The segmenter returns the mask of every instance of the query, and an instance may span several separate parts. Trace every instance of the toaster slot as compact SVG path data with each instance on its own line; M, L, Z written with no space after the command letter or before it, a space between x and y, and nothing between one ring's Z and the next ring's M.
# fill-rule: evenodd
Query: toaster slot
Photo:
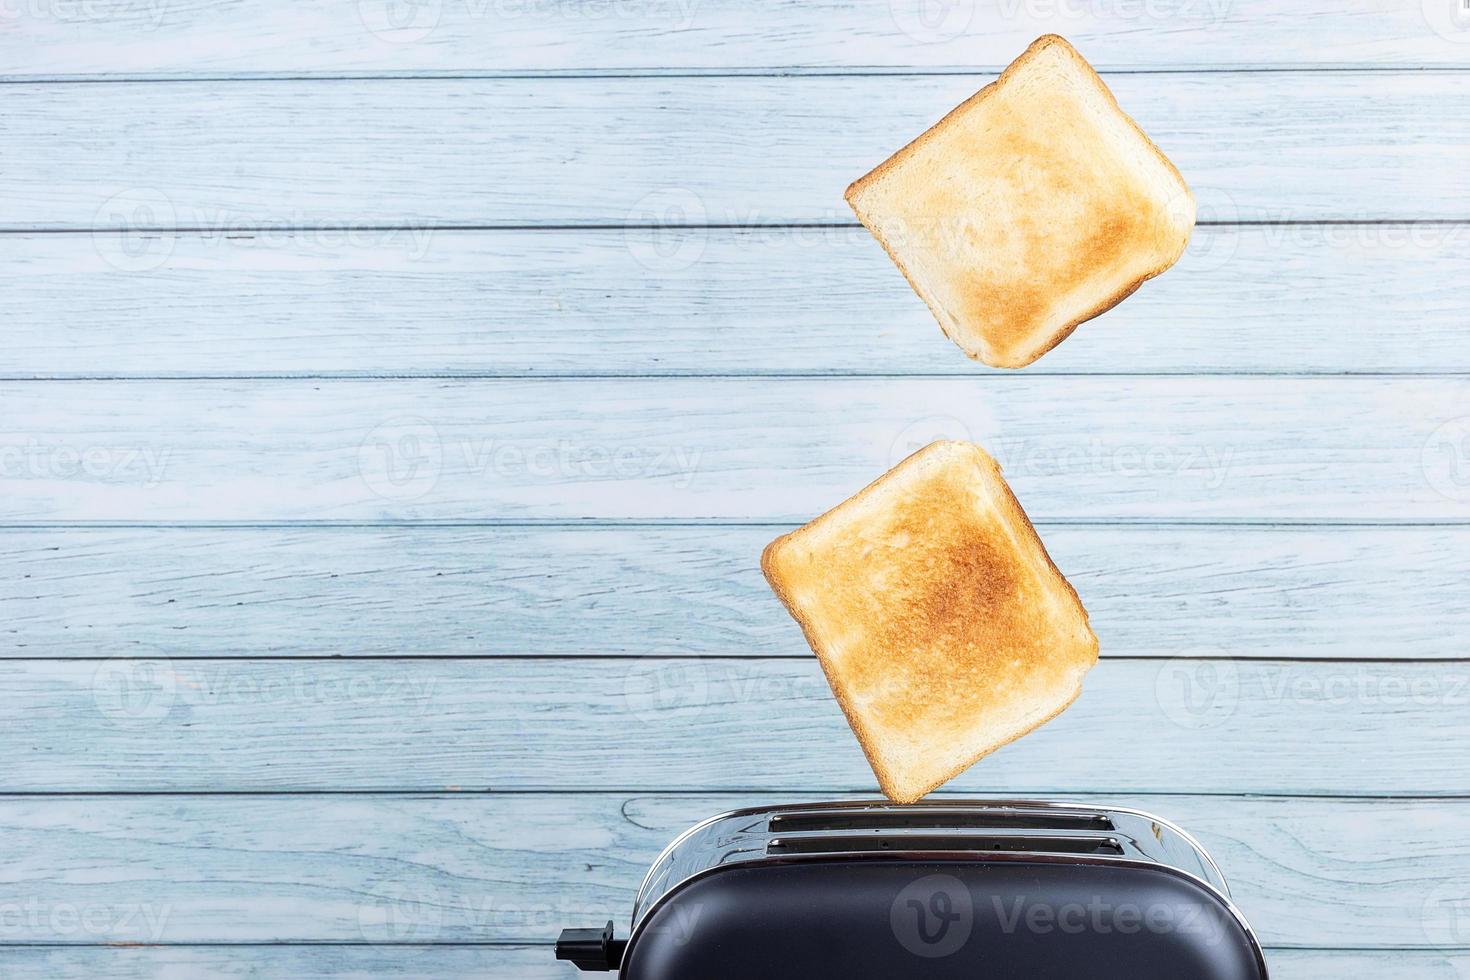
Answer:
M977 852L1008 852L1121 856L1126 852L1118 839L1102 836L1055 836L1033 835L980 836L968 835L874 835L848 836L823 834L815 836L790 836L769 840L766 853L773 855L849 853L858 852L933 852L954 851Z
M924 808L902 810L814 811L778 813L769 818L769 833L792 833L938 829L985 830L1110 832L1115 829L1112 820L1103 813L1080 811L1051 811L995 808L977 809L939 809Z

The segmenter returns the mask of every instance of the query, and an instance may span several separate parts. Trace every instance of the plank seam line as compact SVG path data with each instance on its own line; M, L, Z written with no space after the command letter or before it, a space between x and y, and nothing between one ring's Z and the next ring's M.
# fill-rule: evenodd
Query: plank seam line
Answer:
M172 654L150 645L137 653L121 652L107 655L61 656L0 655L0 663L44 663L57 665L99 663L115 660L166 660L171 663L215 665L258 663L302 664L380 662L409 664L421 662L578 662L607 663L659 661L701 662L715 664L806 662L813 660L809 653L774 654L690 654L671 652L649 653L503 654L280 654L202 655ZM1186 658L1168 655L1122 655L1103 655L1102 662L1112 664L1148 664L1186 659L1192 663L1273 664L1314 665L1343 667L1362 666L1436 665L1449 668L1470 665L1470 657L1421 658L1367 657L1363 658L1266 656L1205 656Z
M1006 65L940 65L933 68L910 66L769 66L663 69L653 66L637 68L591 68L506 71L493 70L289 72L240 72L19 74L0 77L0 85L103 85L228 83L514 81L539 82L551 81L704 79L877 78L984 77L1000 75ZM1389 75L1464 74L1470 66L1456 62L1404 65L1376 65L1351 62L1194 65L1187 64L1152 67L1120 66L1099 62L1095 67L1103 76L1311 74L1332 75Z
M375 382L426 381L481 382L686 381L697 380L754 381L763 379L825 381L869 380L892 381L917 380L1023 381L1040 378L1174 379L1183 378L1257 379L1434 379L1457 380L1470 376L1470 367L1462 370L1347 370L1325 371L1169 370L1131 371L1029 371L1022 375L976 369L968 372L950 371L871 372L853 371L759 371L708 373L686 371L605 373L601 372L505 373L478 371L368 372L279 372L196 374L0 374L0 384L64 383L263 382L287 381L324 382Z
M169 522L141 521L0 521L0 533L26 533L43 530L87 532L105 530L230 531L239 532L274 531L440 531L474 529L493 530L539 529L552 531L666 529L790 529L806 523L803 519L647 519L587 518L507 519L485 518L479 519L411 520L398 521L306 520L264 521L257 520ZM1037 527L1061 527L1098 530L1119 528L1199 530L1222 529L1245 530L1317 530L1352 528L1389 530L1470 528L1470 518L1418 519L1257 519L1065 518L1038 516L1031 521Z
M304 233L341 232L367 233L409 231L456 232L533 232L556 233L581 232L618 232L653 230L662 232L707 231L762 233L785 230L857 230L863 227L859 222L772 222L686 224L615 224L594 222L575 224L466 223L348 225L322 224L308 225L230 226L228 238L246 238L256 234L278 235ZM1470 223L1470 216L1452 217L1309 218L1281 220L1196 221L1196 227L1284 227L1415 225L1452 226ZM130 235L196 235L218 237L221 229L204 226L108 227L40 227L0 226L0 237L51 235L61 236Z
M283 940L279 941L227 941L98 943L76 942L49 943L45 942L0 941L0 949L109 950L116 953L139 949L243 948L309 948L313 947L383 949L546 949L555 948L552 942L514 941L468 941L406 942L307 940ZM1355 947L1266 944L1262 947L1268 952L1311 952L1352 954L1363 953L1405 953L1443 956L1470 951L1470 946L1365 946Z
M12 800L45 800L130 798L233 797L355 797L416 798L439 801L464 798L537 797L680 798L764 795L786 797L799 795L791 789L748 788L644 789L635 788L591 789L474 789L450 791L411 789L167 790L66 791L62 790L0 790L0 805ZM1085 800L1111 796L1134 798L1181 798L1358 803L1470 803L1470 794L1443 795L1372 793L1350 795L1321 793L1121 790L1116 792L1049 790L1030 794L1049 798L1070 797ZM990 793L949 791L930 797L939 802L985 797ZM838 788L831 793L847 793L863 798L882 799L870 788Z

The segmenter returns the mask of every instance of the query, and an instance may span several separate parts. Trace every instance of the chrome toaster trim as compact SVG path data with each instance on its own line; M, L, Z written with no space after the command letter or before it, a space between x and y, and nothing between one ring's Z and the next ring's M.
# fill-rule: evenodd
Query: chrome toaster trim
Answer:
M1104 838L1116 847L1116 856L1093 856L1088 860L1154 864L1180 873L1215 891L1249 933L1249 926L1230 901L1228 886L1217 865L1192 836L1170 821L1144 811L1121 807L1042 801L1008 800L936 800L901 806L881 801L859 800L740 809L706 819L678 836L655 860L639 888L632 915L633 933L661 899L692 879L716 868L783 859L779 842L797 839L818 844L825 838L834 845L827 854L853 853L842 841L865 835L890 841L892 853L901 854L905 837L923 845L915 850L941 851L943 838L954 838L957 852L985 853L984 839L998 839L995 851L1015 855L1075 857L1066 840ZM1048 840L1060 843L1057 849L1047 849Z

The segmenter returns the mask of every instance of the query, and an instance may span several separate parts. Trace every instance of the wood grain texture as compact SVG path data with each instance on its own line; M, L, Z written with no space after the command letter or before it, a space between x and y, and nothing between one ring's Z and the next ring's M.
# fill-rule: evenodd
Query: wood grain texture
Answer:
M6 668L8 695L0 704L0 727L11 739L0 789L11 791L384 790L767 790L821 796L873 789L873 778L814 660L623 659L200 661L155 659L88 662L14 661ZM1342 664L1175 659L1161 662L1106 660L1089 675L1082 698L1056 721L992 756L953 784L956 791L1022 794L1096 792L1460 795L1470 793L1463 757L1470 743L1470 671L1463 662Z
M96 657L138 652L183 657L638 655L656 653L710 656L810 656L797 628L773 598L758 571L757 556L766 543L791 525L751 527L237 528L10 529L0 534L8 559L0 578L0 657ZM1040 530L1053 558L1079 591L1107 656L1152 657L1232 656L1330 659L1469 658L1470 529L1450 527L1212 527L1043 525Z
M990 76L819 77L332 80L306 86L283 81L13 86L0 132L8 156L2 225L8 229L207 228L218 234L253 229L452 225L732 225L760 228L790 222L853 223L841 191L988 81ZM1196 193L1202 221L1470 218L1470 191L1445 159L1470 140L1470 103L1457 96L1466 81L1461 73L1267 73L1124 75L1110 79L1120 103L1174 160Z
M8 30L0 34L0 60L9 76L89 76L265 73L502 72L780 68L911 68L1002 67L1040 33L1067 34L1087 56L1102 65L1135 67L1353 64L1388 66L1465 65L1467 51L1449 6L1372 0L1344 7L1321 2L1274 4L1266 0L1164 0L1143 4L972 2L930 7L919 2L756 5L744 0L653 0L531 3L437 0L407 8L378 0L349 4L272 2L242 5L226 3L31 4L7 10Z
M292 980L458 980L478 976L513 977L517 980L573 980L578 974L553 959L549 947L366 945L362 946L315 946L143 948L45 947L0 949L0 965L11 980L90 980L103 975L124 980L226 980L245 977L288 977ZM1341 980L1345 977L1371 976L1380 980L1463 980L1470 975L1470 953L1417 951L1367 952L1320 950L1267 950L1273 980Z
M0 799L0 831L18 855L7 864L7 904L39 910L13 919L0 944L35 943L552 942L562 927L615 920L621 930L645 871L668 842L688 827L714 813L804 798L729 795L654 797L593 794L483 796L49 797ZM1451 893L1470 900L1470 839L1452 832L1470 816L1468 801L1364 801L1171 796L1099 799L1160 814L1191 831L1226 871L1235 900L1269 946L1358 948L1457 946L1451 910L1425 899ZM50 911L69 907L93 912L74 928Z
M1071 712L963 776L958 792L1107 797L1169 814L1205 838L1267 943L1276 980L1470 978L1468 821L1470 404L1463 281L1470 200L1459 161L1470 142L1470 38L1445 1L1054 3L752 4L731 0L200 3L28 3L1 10L0 273L6 346L0 377L176 379L0 383L0 658L0 792L0 810L0 977L570 978L545 944L561 926L622 919L650 857L688 822L733 805L870 792L873 780L812 659L758 577L753 558L767 538L835 503L930 437L971 436L992 447L1091 611L1107 656ZM1035 373L996 377L962 360L840 200L841 189L970 93L1039 33L1070 35L1195 188L1205 225L1181 265L1059 348ZM441 383L415 374L503 379Z
M500 232L429 230L256 233L0 235L0 281L6 285L6 356L0 372L9 377L474 374L488 376L746 374L979 374L989 370L962 357L865 229L846 228L660 229ZM1109 313L1087 325L1027 373L1470 372L1461 271L1470 261L1470 224L1200 226L1179 265Z
M702 379L538 381L198 381L13 383L0 384L0 521L243 521L556 519L807 520L854 493L909 453L938 437L969 437L992 450L1032 519L1463 520L1470 516L1466 406L1470 401L1470 378L1440 378L1039 378L1011 375L960 379Z

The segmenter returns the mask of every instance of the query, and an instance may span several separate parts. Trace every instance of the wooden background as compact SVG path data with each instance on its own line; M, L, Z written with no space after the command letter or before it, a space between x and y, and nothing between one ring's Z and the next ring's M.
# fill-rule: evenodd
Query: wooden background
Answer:
M1470 15L1453 0L1271 3L1264 0L825 0L361 0L17 0L0 8L0 615L0 974L7 978L569 977L546 948L561 927L624 919L645 865L687 823L737 805L873 793L873 781L799 635L758 578L758 550L936 436L972 437L990 447L1092 614L1105 657L1071 712L958 779L950 792L1110 800L1163 812L1196 831L1221 862L1284 980L1470 977L1470 181ZM841 201L844 186L964 98L1044 31L1069 35L1195 187L1202 223L1183 262L1025 373L996 374L964 360Z

